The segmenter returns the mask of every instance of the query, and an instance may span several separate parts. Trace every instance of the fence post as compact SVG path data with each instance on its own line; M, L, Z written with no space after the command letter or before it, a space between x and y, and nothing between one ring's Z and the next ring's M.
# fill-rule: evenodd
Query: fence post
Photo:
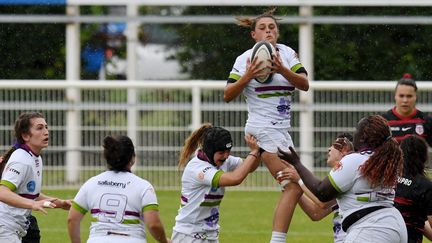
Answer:
M200 127L202 121L201 116L201 89L198 85L194 85L192 88L192 118L191 131L193 131L198 128Z
M137 32L138 27L138 23L134 21L127 22L127 77L128 81L133 81L137 79L136 70L137 57L136 48L138 39ZM128 105L127 118L127 130L128 135L137 147L137 132L138 114L136 105L137 103L137 93L135 88L128 88L127 92L128 94L127 101ZM128 17L134 17L138 16L138 6L135 4L128 4L126 12Z
M313 88L306 92L300 92L300 104L305 107L300 112L299 126L300 130L299 137L300 135L300 148L302 161L308 169L312 170L314 169L313 158L314 140L313 142L314 126L314 121L313 110L309 108L313 103ZM313 43L313 23L301 23L299 29L299 49L301 61L307 70L310 82L313 82L314 78ZM311 17L313 14L313 6L300 6L300 17Z
M81 112L77 107L77 105L81 99L80 88L76 88L68 87L66 91L66 97L68 101L72 106L66 113L66 183L76 183L79 178L79 172L81 164L81 154L80 150L81 140ZM66 24L66 77L67 81L71 82L76 80L80 80L80 25L76 22ZM66 11L68 16L79 16L79 6L67 6Z

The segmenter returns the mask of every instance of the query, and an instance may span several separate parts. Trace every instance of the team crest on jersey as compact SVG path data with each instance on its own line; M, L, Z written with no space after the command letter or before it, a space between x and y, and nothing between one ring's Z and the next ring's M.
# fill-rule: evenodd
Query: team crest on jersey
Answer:
M29 181L26 186L28 191L30 192L34 192L36 188L36 182L32 180L33 181Z
M335 171L342 169L343 167L342 163L340 161L337 163L336 164L333 168L332 170Z
M422 135L424 133L424 129L422 124L417 124L415 128L415 130L418 135Z

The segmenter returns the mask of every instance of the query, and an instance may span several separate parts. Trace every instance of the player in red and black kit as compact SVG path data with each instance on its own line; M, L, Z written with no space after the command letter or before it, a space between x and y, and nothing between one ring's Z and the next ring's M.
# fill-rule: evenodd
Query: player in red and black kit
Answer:
M423 137L430 146L432 146L432 117L415 108L417 96L416 97L417 85L410 74L405 74L397 83L395 91L395 98L396 106L382 115L387 120L392 132L392 136L399 142L406 137L414 134Z
M398 178L398 182L394 202L395 207L401 212L406 224L408 235L408 243L418 243L422 242L426 219L429 223L432 223L432 183L425 175L424 169L428 159L428 148L424 140L418 136L409 136L402 140L400 146L402 150L404 162L403 176Z

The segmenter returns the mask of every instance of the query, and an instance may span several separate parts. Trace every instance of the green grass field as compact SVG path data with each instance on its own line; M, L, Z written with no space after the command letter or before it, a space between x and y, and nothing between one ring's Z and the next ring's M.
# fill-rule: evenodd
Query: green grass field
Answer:
M275 204L279 196L279 192L271 191L238 191L228 190L221 205L221 218L220 223L221 227L220 242L231 243L243 242L252 243L262 243L269 242L271 232L273 212ZM322 243L329 242L333 242L331 216L326 217L325 219L319 222L313 222L297 207L287 238L287 242L296 242L300 243L318 242ZM42 243L59 243L68 242L67 227L67 211L55 209L48 211L48 215L44 215L38 212L33 213L38 219L42 237ZM171 235L175 217L179 206L179 191L158 191L158 198L160 206L160 213L168 235ZM44 191L45 194L62 198L73 198L76 191L66 190L54 190L52 191ZM89 215L87 215L81 225L82 241L86 242L88 236L90 220ZM148 235L148 242L152 243L156 242Z

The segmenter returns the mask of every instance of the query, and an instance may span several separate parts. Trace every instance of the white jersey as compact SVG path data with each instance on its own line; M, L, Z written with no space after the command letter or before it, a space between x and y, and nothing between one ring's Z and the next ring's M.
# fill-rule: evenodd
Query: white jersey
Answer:
M42 164L43 164L41 156L35 156L35 154L22 148L19 148L12 153L7 163L3 172L0 184L6 186L12 191L23 197L34 200L38 197L41 191L42 173ZM27 209L14 207L0 201L0 224L22 236L26 232L27 226L27 218L31 213L31 209Z
M229 156L227 160L218 168L206 161L202 160L195 156L187 165L184 170L182 177L181 206L175 219L174 231L189 235L197 239L217 240L219 231L219 207L225 191L224 187L218 187L220 176L225 172L232 171L240 165L242 161L240 157Z
M92 218L89 237L96 237L119 234L126 235L137 238L141 238L145 239L146 235L143 219L143 212L147 210L158 210L157 198L153 186L147 181L129 172L123 172L107 171L91 178L82 186L74 199L72 206L84 215L89 210Z
M271 83L261 83L255 80L251 80L246 86L243 91L248 105L248 117L247 124L256 127L290 128L290 117L292 94L295 88L289 81L279 73L274 73ZM296 52L288 46L281 44L276 44L276 48L279 52L283 65L294 72L303 67L299 60ZM238 56L230 73L229 79L239 80L243 76L246 71L247 58L250 57L252 49L251 49Z
M337 197L337 202L343 219L350 215L352 213L361 209L374 206L379 206L392 207L395 194L395 190L393 189L377 187L372 189L366 178L360 175L359 167L368 159L369 159L372 154L371 152L362 152L360 153L355 153L344 156L339 165L332 169L329 175L329 178L332 184L339 193L343 193Z

